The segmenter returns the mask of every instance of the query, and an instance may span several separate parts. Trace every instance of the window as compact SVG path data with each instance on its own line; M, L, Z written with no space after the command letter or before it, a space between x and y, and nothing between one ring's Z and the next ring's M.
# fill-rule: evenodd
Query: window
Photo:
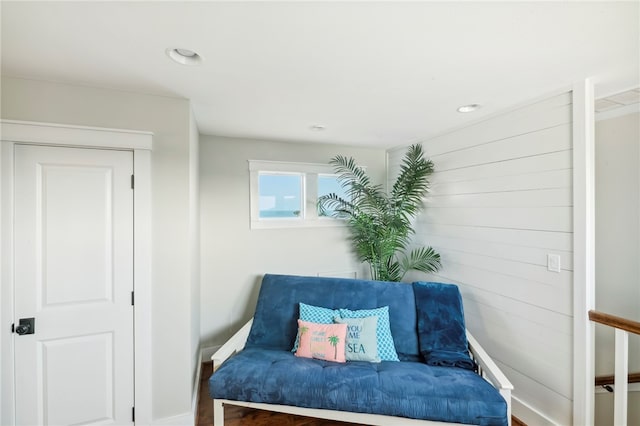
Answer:
M259 193L259 218L264 219L271 218L275 219L280 218L298 219L302 218L303 183L304 179L304 175L299 173L289 173L259 172L259 181L258 185Z
M319 197L333 193L344 199L347 199L346 190L342 186L338 180L337 175L333 174L319 174L317 180L317 193ZM325 212L321 212L318 208L318 215L321 217L331 217L334 211L335 210L325 210Z
M337 179L336 175L332 173L332 167L327 164L296 163L249 160L251 205L251 228L256 229L289 227L332 226L341 225L342 221L329 217L331 213L322 215L318 210L317 201L319 196L334 192L344 197L344 191Z

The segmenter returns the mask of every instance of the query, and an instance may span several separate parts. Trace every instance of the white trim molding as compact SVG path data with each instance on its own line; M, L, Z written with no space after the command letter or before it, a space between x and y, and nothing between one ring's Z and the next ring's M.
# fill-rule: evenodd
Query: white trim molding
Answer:
M13 289L13 234L13 176L14 144L1 143L0 148L0 258L0 325L0 374L3 378L0 382L0 424L10 425L15 424L14 417L15 400L14 395L13 338L9 325L14 322Z
M595 327L588 317L588 312L595 307L595 205L594 201L595 191L595 168L594 163L595 147L594 92L593 83L588 79L574 85L573 94L573 239L574 261L573 289L574 301L573 311L574 319L574 333L573 356L574 360L573 383L573 425L594 424L594 397L595 357L594 334Z
M157 426L177 426L194 425L194 418L192 413L186 411L186 413L154 420L153 422L149 423L143 423L148 425ZM136 415L136 423L143 424L137 421L137 413Z
M0 344L1 348L0 369L3 378L0 393L2 404L0 408L0 424L15 424L14 368L13 361L13 339L8 325L13 322L13 197L14 173L13 166L14 148L16 144L25 144L126 150L133 152L135 181L134 200L134 287L135 294L134 329L135 402L136 424L152 424L151 399L152 384L151 365L151 243L151 155L153 134L148 132L9 120L0 120L0 138L2 142L0 149L0 226L2 261L0 265Z
M512 395L512 413L523 422L528 425L536 425L540 426L553 425L559 425L560 423L550 418L539 410L531 406L527 403L517 397Z
M45 145L92 147L106 149L151 150L153 134L149 132L119 129L111 129L95 127L68 125L11 120L0 120L0 133L2 141L6 141Z
M248 160L250 192L250 226L251 230L265 229L311 227L324 227L345 226L345 221L331 217L320 217L317 212L318 188L318 178L322 175L336 176L332 166L328 164L271 161L255 160ZM268 174L285 175L289 174L299 176L301 180L301 207L300 216L295 218L260 218L260 197L259 182L261 173Z
M220 349L222 345L214 345L216 346L211 346L205 347L201 349L201 362L208 362L212 360L211 356L215 353Z

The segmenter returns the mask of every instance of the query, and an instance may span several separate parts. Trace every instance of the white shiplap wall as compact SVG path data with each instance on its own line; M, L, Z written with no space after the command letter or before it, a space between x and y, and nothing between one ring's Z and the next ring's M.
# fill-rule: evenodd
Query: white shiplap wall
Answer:
M572 100L570 92L536 102L432 139L423 143L427 156L436 164L425 212L417 219L415 244L433 246L442 256L443 269L436 275L414 274L410 279L433 280L458 284L464 297L467 326L497 362L515 386L514 414L524 419L570 425L572 413L573 282L572 169ZM393 181L405 151L402 147L389 152L389 176ZM561 256L561 273L547 271L547 253Z

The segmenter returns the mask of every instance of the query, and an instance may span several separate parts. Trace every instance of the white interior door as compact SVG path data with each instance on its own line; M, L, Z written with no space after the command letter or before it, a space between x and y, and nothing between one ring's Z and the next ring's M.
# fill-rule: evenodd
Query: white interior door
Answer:
M130 184L133 167L133 153L124 151L18 145L15 149L15 325L19 326L19 318L35 318L33 334L15 334L15 365L16 425L121 424L132 423L132 408L134 404L133 361L133 192Z

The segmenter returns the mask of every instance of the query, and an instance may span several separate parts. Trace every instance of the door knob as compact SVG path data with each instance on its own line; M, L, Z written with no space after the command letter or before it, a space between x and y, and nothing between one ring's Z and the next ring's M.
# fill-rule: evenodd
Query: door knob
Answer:
M34 334L35 330L35 318L21 318L18 325L15 329L15 332L19 335Z

